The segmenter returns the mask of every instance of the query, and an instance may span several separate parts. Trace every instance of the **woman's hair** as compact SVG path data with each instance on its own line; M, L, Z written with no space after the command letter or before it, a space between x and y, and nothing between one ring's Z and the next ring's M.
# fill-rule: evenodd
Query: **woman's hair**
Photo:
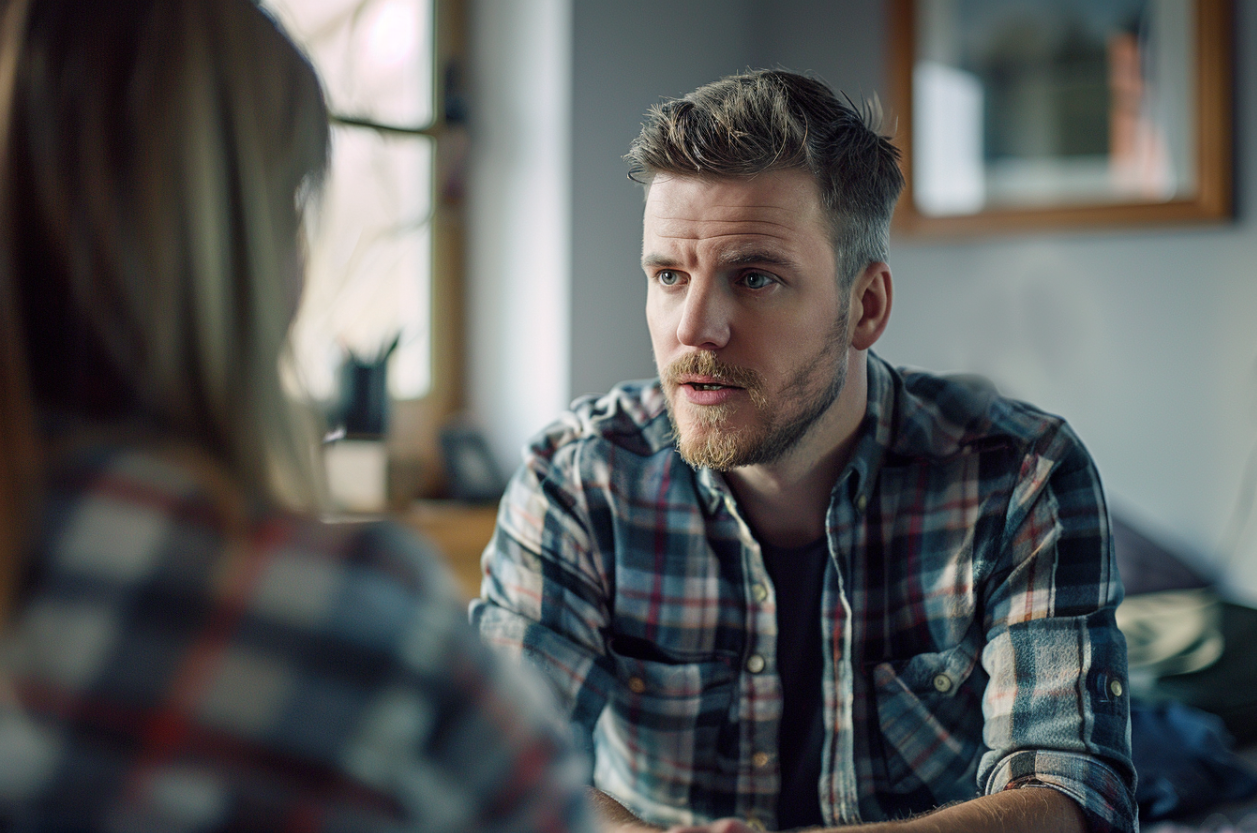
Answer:
M311 495L313 446L294 424L293 411L282 391L278 368L301 287L300 211L327 166L329 121L314 70L273 21L249 0L0 0L0 429L0 601L10 599L22 547L21 520L31 514L42 477L40 420L52 415L97 426L126 426L127 430L192 445L217 460L247 494L282 500Z

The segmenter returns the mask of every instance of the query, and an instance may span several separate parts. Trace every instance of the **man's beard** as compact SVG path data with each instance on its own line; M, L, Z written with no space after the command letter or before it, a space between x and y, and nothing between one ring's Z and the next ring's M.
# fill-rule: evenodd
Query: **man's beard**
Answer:
M671 363L661 375L678 452L690 466L725 471L739 467L775 463L795 447L838 398L845 386L847 368L842 347L847 341L844 314L839 319L820 349L795 371L775 402L769 400L762 377L757 371L724 363L709 351L688 354ZM730 403L706 406L690 405L685 412L691 417L687 432L683 432L677 416L675 403L681 376L696 375L714 379L716 383L745 388L756 420L750 425L739 428L726 427L727 422L741 404ZM809 391L815 376L824 372L827 363L833 364L829 382L819 390ZM797 408L789 408L790 402L798 402Z

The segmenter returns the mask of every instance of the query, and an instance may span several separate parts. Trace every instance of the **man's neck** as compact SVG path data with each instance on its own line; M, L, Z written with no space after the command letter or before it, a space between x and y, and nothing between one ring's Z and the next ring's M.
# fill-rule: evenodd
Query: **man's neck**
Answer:
M801 546L823 537L832 488L849 460L867 408L867 369L861 353L860 360L851 362L844 391L825 414L789 453L771 464L741 467L727 472L726 477L742 511L763 542L780 547Z

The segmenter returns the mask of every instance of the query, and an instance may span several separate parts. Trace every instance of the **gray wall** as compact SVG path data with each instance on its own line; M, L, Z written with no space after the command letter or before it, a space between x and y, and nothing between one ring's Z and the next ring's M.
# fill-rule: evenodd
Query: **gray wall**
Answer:
M571 202L571 0L475 0L470 9L473 105L467 198L468 407L486 431L493 449L507 471L515 467L521 445L570 401Z
M1210 227L1042 234L939 243L894 239L891 261L897 291L891 323L878 352L895 363L988 373L1005 391L1067 416L1092 450L1115 507L1188 550L1201 570L1222 572L1237 593L1257 603L1257 523L1247 523L1253 498L1240 499L1243 469L1257 445L1257 224L1245 212L1234 224ZM653 373L644 318L645 285L638 268L641 198L620 160L649 104L748 65L811 70L856 98L884 91L886 22L879 4L862 0L649 0L633 4L607 0L572 0L570 228L570 364L555 368L572 394L604 390L616 381ZM1237 77L1239 203L1252 206L1257 186L1247 172L1257 168L1257 62L1241 47ZM1257 44L1257 0L1239 0L1237 43Z

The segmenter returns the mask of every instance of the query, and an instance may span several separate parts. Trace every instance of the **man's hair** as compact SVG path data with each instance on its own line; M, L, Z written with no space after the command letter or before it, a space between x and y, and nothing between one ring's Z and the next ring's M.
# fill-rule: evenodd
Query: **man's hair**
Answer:
M828 86L818 80L783 70L760 70L721 78L684 96L651 107L644 126L625 157L630 166L630 178L647 186L657 174L727 177L748 177L773 170L802 169L810 173L818 185L821 202L830 219L839 277L845 288L870 262L887 259L890 216L905 181L898 165L899 151L879 132L881 112L876 100L861 108L836 96Z
M329 151L329 124L319 81L308 61L252 0L0 0L0 430L0 602L10 588L19 543L9 522L21 517L43 477L37 414L57 414L88 425L118 427L203 450L219 463L247 495L312 500L315 445L301 442L277 369L300 290L301 202L323 175Z

